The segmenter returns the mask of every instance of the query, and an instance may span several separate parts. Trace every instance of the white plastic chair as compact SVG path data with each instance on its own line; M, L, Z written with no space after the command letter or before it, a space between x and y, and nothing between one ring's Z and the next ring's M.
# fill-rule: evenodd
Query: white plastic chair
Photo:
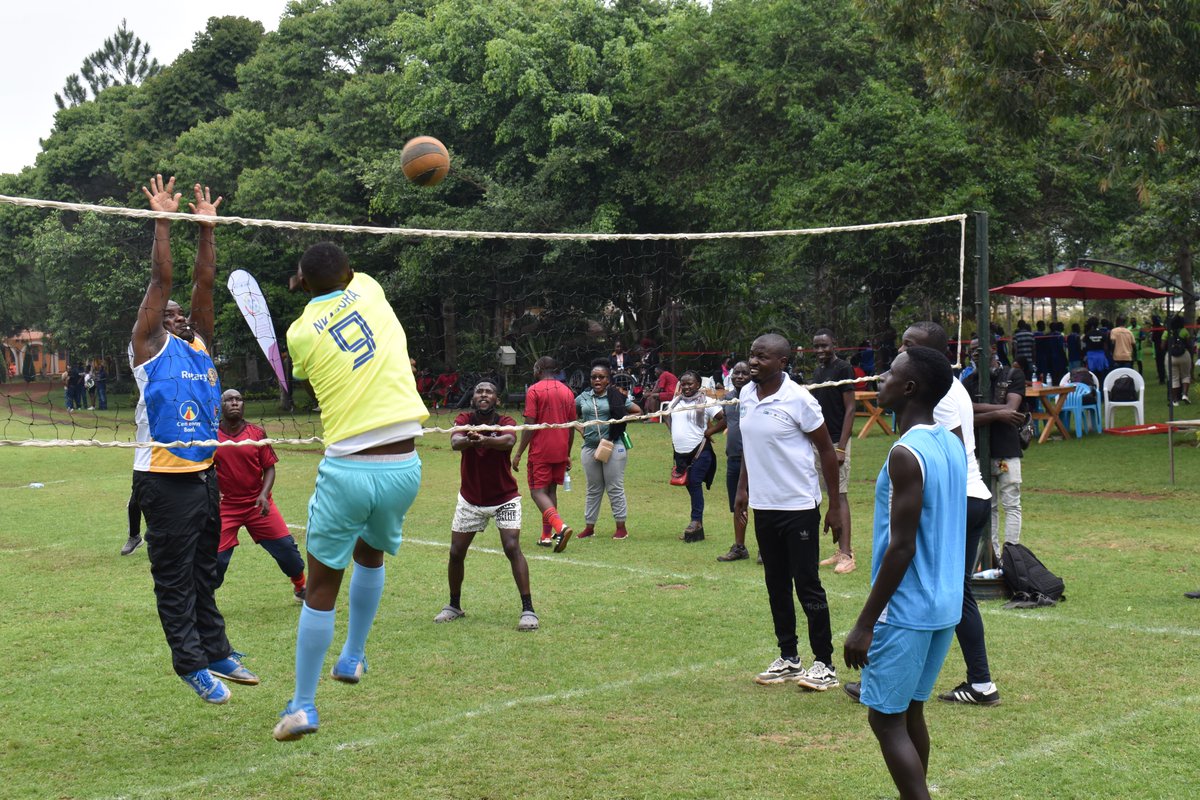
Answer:
M1113 428L1114 411L1118 407L1130 407L1134 409L1136 425L1144 425L1144 404L1145 382L1143 376L1134 369L1124 367L1111 370L1107 375L1103 383L1104 423L1104 428ZM1110 392L1116 381L1123 376L1130 377L1134 382L1138 395L1136 400L1126 401L1116 401L1111 399Z

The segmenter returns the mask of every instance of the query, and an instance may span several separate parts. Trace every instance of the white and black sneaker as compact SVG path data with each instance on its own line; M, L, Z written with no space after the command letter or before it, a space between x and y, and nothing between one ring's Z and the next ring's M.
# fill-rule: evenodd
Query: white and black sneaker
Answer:
M989 692L981 692L977 690L968 682L963 682L951 691L938 695L939 701L975 705L994 706L1000 704L1000 697L998 691L995 687Z
M816 661L797 681L801 688L816 691L824 691L828 689L838 687L840 683L833 668L820 661Z
M773 685L788 682L797 682L805 675L805 671L799 658L792 660L780 656L769 666L767 670L756 675L754 679L756 683L763 685Z

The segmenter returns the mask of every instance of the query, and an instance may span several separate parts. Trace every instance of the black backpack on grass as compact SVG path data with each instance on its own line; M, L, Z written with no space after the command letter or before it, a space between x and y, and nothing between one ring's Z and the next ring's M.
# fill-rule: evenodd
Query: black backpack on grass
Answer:
M1062 579L1050 572L1045 566L1028 548L1020 544L1004 543L1001 560L1004 580L1013 595L1014 607L1029 607L1045 605L1052 605L1065 598L1064 593L1065 585Z

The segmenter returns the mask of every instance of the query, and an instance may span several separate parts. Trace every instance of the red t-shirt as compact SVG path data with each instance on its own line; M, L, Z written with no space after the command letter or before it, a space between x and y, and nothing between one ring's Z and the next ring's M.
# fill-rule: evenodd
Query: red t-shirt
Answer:
M550 378L536 383L527 390L524 414L527 422L548 423L562 423L573 422L577 419L574 394L564 383ZM529 448L529 460L550 464L562 463L569 460L570 428L535 430Z
M460 476L461 480L460 493L465 500L473 505L489 507L505 504L519 495L518 486L511 467L511 448L502 450L479 447L475 447L461 451ZM465 412L458 415L454 422L455 426L478 424L472 412ZM515 420L507 416L497 414L495 424L505 426L516 426ZM498 431L481 431L484 436L499 436L504 434Z
M279 461L270 445L262 446L217 447L214 456L223 504L253 504L261 491L263 484L263 471ZM230 436L222 429L218 428L218 441L235 441L258 440L267 438L263 429L248 422L237 436Z
M678 378L672 373L668 371L664 371L658 378L656 389L659 391L660 400L667 401L673 398L677 386L679 382Z

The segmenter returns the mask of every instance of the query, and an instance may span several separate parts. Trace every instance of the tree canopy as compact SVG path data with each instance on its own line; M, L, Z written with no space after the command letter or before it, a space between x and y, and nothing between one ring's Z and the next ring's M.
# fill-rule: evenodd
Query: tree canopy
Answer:
M291 3L276 32L239 17L213 18L171 65L139 67L149 50L135 39L110 40L89 60L117 64L132 80L109 79L63 105L34 167L0 180L4 194L142 206L138 187L155 171L209 184L238 216L392 226L481 230L644 233L750 230L853 224L987 210L995 221L993 275L1017 279L1092 252L1161 260L1182 275L1193 232L1177 220L1177 198L1194 190L1197 172L1175 153L1195 152L1186 129L1187 72L1193 58L1182 10L1136 22L1106 20L1099 2L992 4L973 17L966 3L805 0L301 0ZM956 226L877 234L745 242L521 242L340 236L356 266L381 280L424 361L480 369L505 341L531 354L538 349L595 347L597 337L620 336L713 351L742 347L765 326L799 337L831 324L845 341L888 335L894 320L959 314ZM128 221L0 206L0 326L47 328L63 347L118 353L147 277L148 226ZM304 301L282 287L313 233L219 227L221 269L247 268L260 279L282 332ZM439 137L452 151L452 175L432 190L407 183L399 168L404 141L422 133ZM228 354L251 354L255 346L229 298L218 295L218 345ZM178 225L177 260L186 265L193 232ZM1096 155L1096 130L1110 147L1125 147L1125 160ZM1169 226L1176 239L1151 241L1155 225ZM1102 78L1081 73L1103 64L1119 74ZM1050 34L1061 40L1046 53L1034 46ZM1121 73L1119 49L1128 45L1131 64Z

